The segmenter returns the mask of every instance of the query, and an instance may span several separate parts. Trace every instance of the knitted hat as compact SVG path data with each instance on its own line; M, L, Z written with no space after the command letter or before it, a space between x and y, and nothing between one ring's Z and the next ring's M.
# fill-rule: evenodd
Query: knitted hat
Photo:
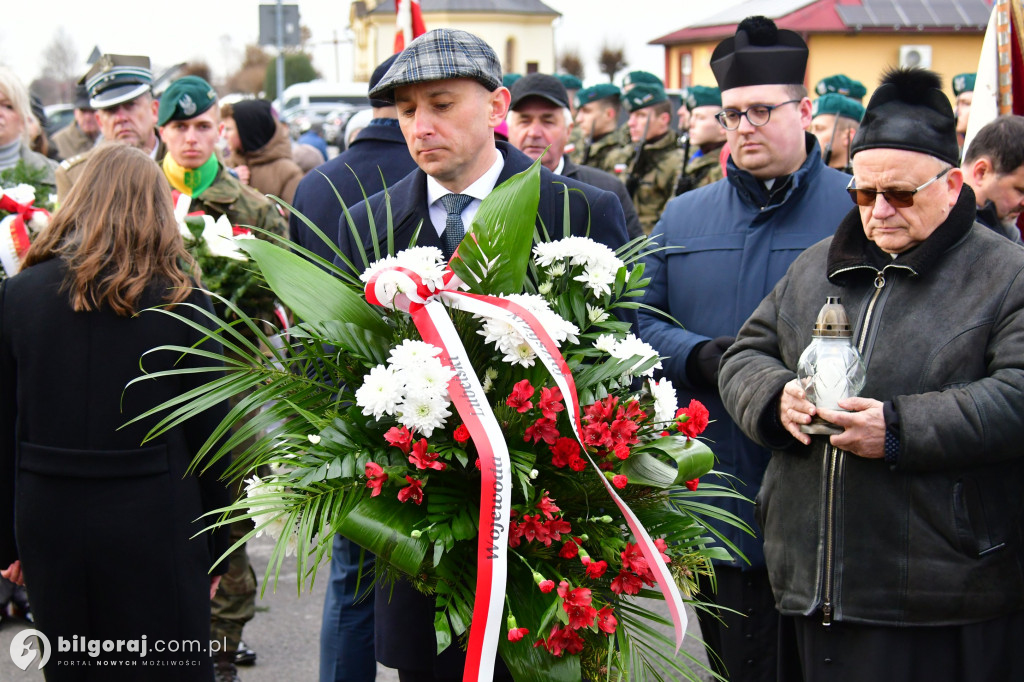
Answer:
M874 148L902 149L931 155L954 166L959 165L959 151L952 108L947 97L941 90L941 80L935 72L918 68L890 69L883 77L879 88L875 90L867 107L860 128L850 146L851 159L862 150Z
M232 105L232 115L243 151L252 152L262 148L273 138L277 127L277 122L273 115L271 103L265 100L253 99L246 99Z

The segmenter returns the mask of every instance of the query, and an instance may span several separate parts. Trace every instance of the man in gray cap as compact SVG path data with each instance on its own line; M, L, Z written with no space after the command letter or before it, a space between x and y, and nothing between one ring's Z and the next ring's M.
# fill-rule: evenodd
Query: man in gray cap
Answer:
M145 56L106 54L96 61L83 80L89 96L89 103L96 111L96 117L104 140L132 145L147 153L156 161L161 161L165 153L156 131L158 103L152 96L151 87L153 78L149 58ZM65 160L56 171L58 202L64 198L80 173L88 157L87 152Z
M461 30L437 29L412 40L369 95L396 104L401 130L418 169L388 189L396 251L406 248L419 227L418 246L438 246L449 257L461 241L481 202L499 183L530 167L532 160L507 143L495 142L493 131L506 117L510 101L510 91L502 85L502 69L493 48L476 36ZM437 655L434 622L434 599L417 592L407 581L398 581L392 590L378 583L375 618L377 661L398 670L401 681L461 680L466 657L456 642ZM572 235L589 236L615 249L627 241L622 209L615 195L553 174L541 167L538 219L551 234L561 234L567 191ZM387 240L388 208L383 191L351 209L357 236L341 221L338 240L343 251L358 268L363 264L353 240L360 239L367 253L374 253L368 214L372 214L380 242ZM494 679L512 679L499 660Z
M613 193L618 197L626 220L627 232L630 238L641 236L642 230L636 210L624 184L613 175L595 168L575 164L564 153L572 128L572 115L568 105L568 92L559 77L534 72L525 76L511 87L511 102L508 120L509 142L532 159L542 158L542 164L554 174L564 176Z
M730 477L721 481L752 500L756 496L771 452L744 436L726 414L718 390L718 363L742 324L802 250L828 236L849 208L845 187L849 177L824 166L816 139L805 131L811 120L811 104L804 86L807 46L797 33L779 29L765 17L750 17L741 22L734 37L726 38L714 50L711 65L721 91L722 110L718 115L731 151L725 180L690 191L669 201L653 235L663 249L648 256L645 275L652 278L642 301L654 309L640 309L640 336L664 356L664 375L706 405L714 420L704 434L715 443L716 470ZM714 670L730 681L776 679L777 614L765 564L760 534L749 534L730 526L718 528L747 558L715 562L717 593L704 582L705 596L724 607L718 614L698 613ZM723 499L716 503L756 528L753 505L743 499Z
M76 86L74 117L74 121L53 135L52 141L56 147L59 159L63 160L89 151L95 144L100 132L95 111L91 105L87 90L83 83Z
M782 621L779 680L1024 680L1024 496L1024 411L1024 251L975 221L975 199L959 169L954 113L934 71L901 69L888 72L872 96L852 147L851 211L839 222L834 236L807 249L745 323L722 362L720 386L726 406L746 434L773 450L758 500L766 560ZM840 297L866 368L866 380L858 397L839 398L837 410L811 404L796 369L826 297ZM835 435L809 435L801 430L815 414L842 429Z

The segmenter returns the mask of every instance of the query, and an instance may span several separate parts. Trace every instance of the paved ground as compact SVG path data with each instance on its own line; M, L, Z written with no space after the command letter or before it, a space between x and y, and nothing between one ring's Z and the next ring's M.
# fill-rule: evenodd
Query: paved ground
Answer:
M264 599L257 602L257 615L245 630L245 641L258 652L259 660L255 666L239 669L243 682L316 682L318 665L318 642L321 612L327 568L321 566L313 592L296 597L294 562L287 562L281 576L276 593L268 589ZM38 682L44 678L39 671L21 671L12 662L9 653L11 640L26 624L6 621L0 628L0 680L7 682ZM269 559L271 546L265 538L259 538L250 544L250 554L259 578ZM684 643L685 650L702 662L706 661L702 647L689 636ZM398 682L397 674L392 670L379 666L376 682ZM697 633L696 618L690 610L690 633ZM711 678L706 675L696 678L705 682Z

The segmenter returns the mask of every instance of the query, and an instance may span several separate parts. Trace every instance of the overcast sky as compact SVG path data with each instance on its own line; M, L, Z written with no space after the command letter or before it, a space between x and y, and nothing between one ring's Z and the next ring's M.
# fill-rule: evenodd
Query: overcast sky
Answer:
M0 62L12 67L27 84L42 72L42 53L60 26L67 32L85 70L85 60L95 45L103 52L149 55L157 68L192 59L205 59L218 77L237 69L246 44L258 40L258 0L179 0L165 3L85 2L78 0L45 0L38 4L21 0L6 0L0 25ZM596 55L603 40L623 44L630 67L649 70L661 75L664 69L664 48L645 45L649 41L741 0L641 0L630 3L619 0L543 0L563 15L555 24L556 48L576 48L586 60L586 79L589 84L603 79L596 66ZM300 22L312 29L314 64L327 80L351 79L352 45L344 43L338 46L336 65L333 37L345 38L349 19L349 1L299 0Z

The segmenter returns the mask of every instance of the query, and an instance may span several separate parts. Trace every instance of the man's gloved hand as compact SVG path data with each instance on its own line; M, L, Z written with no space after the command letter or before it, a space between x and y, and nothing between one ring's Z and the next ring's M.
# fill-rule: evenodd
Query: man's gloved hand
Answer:
M690 381L696 386L702 388L709 388L717 390L717 385L720 362L724 353L736 339L732 336L720 336L697 345L691 353L687 363L687 371Z

